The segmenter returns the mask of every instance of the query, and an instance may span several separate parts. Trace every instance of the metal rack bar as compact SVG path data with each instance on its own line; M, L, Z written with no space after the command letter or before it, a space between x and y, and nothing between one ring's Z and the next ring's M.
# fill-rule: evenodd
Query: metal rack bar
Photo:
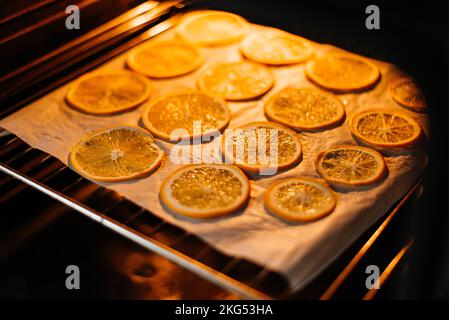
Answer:
M11 139L4 144L4 148L5 148L9 145L15 141L18 141L19 140L18 137L14 136L12 136L12 139ZM1 131L4 132L4 130ZM3 150L2 151L3 153Z
M120 197L119 200L112 204L108 207L102 211L105 215L106 214L112 210L120 204L125 198L126 197Z
M29 152L33 150L33 148L32 147L28 147L28 148L22 151L21 151L15 155L11 158L10 158L6 161L4 161L5 164L10 165L11 163L24 156Z
M45 183L53 178L63 171L67 170L67 166L66 168L62 163L58 162L56 162L53 166L49 166L45 168L48 170L45 170L39 171L39 173L31 177Z
M39 21L28 27L19 29L20 30L15 30L15 32L9 36L4 38L0 40L0 45L3 45L9 42L25 35L49 24L65 17L65 11L61 11L54 14L46 18ZM80 9L84 9L89 7L90 5L95 4L96 0L86 0L75 3ZM70 4L75 4L74 2Z
M379 227L368 240L365 244L333 282L323 294L320 298L320 300L329 300L335 293L352 271L360 262L365 255L392 220L399 210L404 204L412 195L421 183L422 177L401 200Z
M395 268L399 263L407 252L410 247L411 246L413 241L411 241L399 251L384 270L380 276L378 280L379 284L379 288L383 286L390 276ZM367 292L363 298L363 300L373 300L375 296L378 292L378 290L379 289L373 288Z
M145 208L141 208L140 210L132 215L127 219L125 220L125 224L128 224L139 216L144 212L146 211Z
M137 243L148 249L153 251L178 264L190 271L242 297L250 299L271 299L271 297L267 296L260 292L242 284L233 279L174 250L167 246L148 237L137 234L132 229L113 221L99 213L95 212L83 205L70 199L66 196L60 193L50 189L38 182L32 180L3 164L0 164L0 171L6 173L70 207L95 221Z
M93 186L95 190L83 193L82 197L72 196L80 201L85 201L91 198L98 198L101 194L106 195L111 195L115 193L103 187L98 186L77 175L75 180L72 179L69 184L62 187L59 192L62 194L70 192L72 189L76 189L81 183L86 183L89 187ZM67 168L61 164L61 166L58 170L54 171L49 175L43 177L42 182L53 180L61 180L60 174L67 172ZM168 227L168 225L165 221L161 220L160 221L147 236L149 237L158 233L164 228ZM172 246L179 246L191 235L185 232L183 232L180 237L175 239ZM53 158L40 151L37 156L38 160L34 160L33 163L38 164ZM125 199L120 195L116 201L102 210L103 214L111 210ZM134 219L146 211L147 210L141 209L132 215ZM224 271L228 271L232 269L228 263L228 267ZM229 261L234 261L232 265L236 264L238 261L231 259ZM25 152L21 152L20 155L24 155L30 151ZM20 158L16 154L13 158L14 159ZM9 159L8 163L14 162L10 159ZM239 295L245 296L240 291ZM267 297L262 294L263 299ZM86 186L83 187L82 190L84 190ZM239 286L241 284L236 281ZM12 193L16 195L18 193ZM258 298L261 298L259 294ZM15 169L9 168L13 170Z
M47 161L51 158L51 155L47 155L43 153L42 152L39 156L35 157L30 161L23 165L24 166L19 167L19 170L22 172L27 173L33 170L37 167L43 163Z
M19 147L23 146L19 139L16 136L16 138L9 141L6 144L2 149L0 152L0 158L2 158L6 156L6 155L14 150Z
M40 0L42 1L37 1L32 5L25 8L13 14L7 16L0 19L0 25L9 21L11 21L31 12L35 11L52 3L56 1L57 0Z

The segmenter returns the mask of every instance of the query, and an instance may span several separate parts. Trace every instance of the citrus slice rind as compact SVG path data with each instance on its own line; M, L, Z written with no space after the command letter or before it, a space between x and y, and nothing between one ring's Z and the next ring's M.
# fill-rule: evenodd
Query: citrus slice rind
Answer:
M148 77L160 79L163 78L171 78L187 74L197 69L203 62L203 58L199 50L195 47L186 43L170 41L161 41L144 45L132 50L127 59L127 65L133 70Z
M422 134L422 130L419 124L412 118L404 114L392 111L374 110L370 110L353 115L350 124L350 128L353 135L361 142L370 146L384 148L403 148L411 146L418 142Z
M240 49L242 54L247 58L255 62L264 64L277 66L301 63L309 59L313 54L313 48L306 40L297 36L281 31L270 30L255 33L249 36L244 40Z
M402 106L413 110L419 112L423 112L426 108L426 104L425 99L421 91L418 86L414 80L410 78L402 77L391 82L389 87L389 91L393 99Z
M198 86L202 91L210 94L219 96L226 100L235 101L255 99L263 95L271 89L274 83L273 76L267 67L262 65L250 62L235 62L217 65L205 71L198 79Z
M91 114L103 115L114 114L130 110L135 108L147 100L151 93L152 87L150 81L143 76L130 71L105 71L87 74L78 79L69 89L66 96L66 99L69 105L81 111Z
M71 152L69 160L72 167L83 176L97 181L112 182L123 181L141 177L150 173L159 166L163 157L164 153L155 143L150 133L143 129L131 126L119 126L112 128L99 131L91 134L83 138L76 143Z
M208 10L210 11L201 11L186 15L176 29L177 35L186 42L202 46L217 46L230 44L239 41L245 36L247 24L246 20L239 16L228 12Z
M382 155L378 152L369 148L351 145L346 146L341 146L319 152L315 160L315 167L319 175L329 183L334 186L343 187L364 186L371 185L381 180L384 176L386 172L386 164Z
M378 80L380 76L380 72L377 66L369 60L351 54L333 53L329 53L308 63L305 69L307 77L319 86L327 90L344 93L345 92L357 92L371 88Z
M206 94L200 91L190 90L181 90L164 96L148 104L143 113L142 117L142 121L146 128L156 136L167 141L176 141L188 139L205 138L220 132L228 125L230 118L230 112L226 104L221 98Z
M317 220L331 213L335 208L337 201L333 193L328 187L321 183L312 179L302 178L288 178L277 182L273 184L265 191L264 198L264 204L268 211L286 220L294 222L309 222Z
M319 90L308 88L303 88L299 89L290 87L282 90L269 99L265 105L264 110L267 117L271 120L282 124L296 130L320 130L340 123L345 118L345 112L343 104L336 96Z
M232 130L226 130L222 137L221 148L221 152L226 162L237 166L246 171L263 173L268 175L292 166L300 160L302 152L301 144L295 132L281 125L271 122L253 122Z
M221 164L212 164L208 165L188 165L181 168L174 172L162 183L160 191L160 197L163 204L175 213L194 218L201 218L205 219L223 216L234 212L246 204L249 198L250 190L250 185L248 179L240 169L231 165Z

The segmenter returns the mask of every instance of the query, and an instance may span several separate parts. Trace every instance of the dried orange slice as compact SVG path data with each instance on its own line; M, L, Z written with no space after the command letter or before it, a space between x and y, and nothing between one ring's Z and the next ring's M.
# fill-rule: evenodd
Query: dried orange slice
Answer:
M390 93L394 100L403 106L411 109L415 111L421 112L425 110L426 106L425 100L423 94L414 80L409 78L402 78L394 80L390 84Z
M150 96L151 90L151 83L144 77L133 72L121 71L107 71L105 72L97 72L83 76L71 86L67 94L66 98L70 105L84 112L95 114L111 114L118 113L132 109L144 102Z
M337 201L331 190L326 186L319 182L312 179L300 178L289 178L277 182L273 184L265 191L264 198L265 207L272 213L277 215L289 221L308 222L319 219L331 213L335 208Z
M280 31L269 30L269 31L258 32L246 38L243 43L241 49L242 54L247 58L253 61L269 65L285 65L299 63L306 61L313 55L313 48L306 40L288 33Z
M208 93L219 96L227 100L247 100L259 97L271 89L274 83L273 77L270 71L265 67L258 64L247 62L238 62L234 63L229 63L218 65L208 70L202 74L198 80L198 85L201 90Z
M231 13L211 10L212 11L202 11L185 16L177 28L177 34L184 40L191 43L203 46L212 46L229 44L241 40L245 34L246 22L242 17Z
M215 164L211 165L189 165L181 168L170 175L163 183L160 190L160 197L164 205L176 213L195 218L213 218L232 213L245 205L249 198L250 187L248 179L240 169L230 165Z
M130 68L137 72L152 78L167 78L174 77L186 74L198 68L203 63L203 59L198 49L190 45L176 42L157 42L140 46L131 52L128 57L127 64Z
M281 125L271 122L253 122L232 130L226 130L222 138L222 143L221 150L227 163L232 163L245 170L252 172L268 172L280 169L284 169L298 162L302 153L301 146L298 136L295 132Z
M156 100L148 105L145 109L142 118L145 127L157 136L165 140L171 140L175 141L188 138L193 138L206 137L219 132L226 127L230 119L230 112L223 100L217 97L211 96L199 91L194 91L186 90L169 94Z
M418 123L410 117L400 113L390 111L372 110L355 114L350 122L350 127L353 134L361 141L367 144L375 147L396 148L406 147L414 144L418 141L422 134L422 130Z
M380 76L379 69L375 64L368 60L354 55L337 53L330 53L310 62L306 67L306 75L314 82L325 89L338 92L352 92L367 89L376 83Z
M281 123L291 128L301 130L319 130L335 124L341 121L345 115L345 111L342 102L334 95L310 88L285 88L269 99L265 106L265 113L270 120Z
M386 171L386 164L382 155L378 152L368 148L357 146L349 146L341 146L320 152L315 159L315 167L320 176L332 185L339 186L364 186L372 184L380 180L384 175Z
M138 127L126 126L120 126L96 132L80 140L73 148L70 155L70 163L74 169L84 176L93 180L109 182L134 179L150 173L160 164L164 153L155 143L150 133Z

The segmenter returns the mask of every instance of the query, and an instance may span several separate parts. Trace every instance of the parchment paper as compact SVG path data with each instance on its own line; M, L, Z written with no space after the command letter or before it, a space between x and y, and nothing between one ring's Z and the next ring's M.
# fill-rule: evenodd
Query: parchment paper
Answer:
M371 108L383 108L402 111L416 119L427 132L427 116L406 110L393 101L387 92L388 80L401 72L395 66L374 60L381 70L382 78L375 88L364 93L339 95L345 105L347 116L343 125L317 133L299 133L303 148L303 160L294 168L271 177L264 177L253 180L250 203L242 212L223 218L207 221L189 219L166 212L160 204L158 196L161 183L166 176L178 167L166 156L160 168L150 176L142 179L119 183L99 183L116 191L171 223L199 236L214 247L228 255L245 258L285 275L294 289L301 288L322 270L410 189L425 165L425 155L418 151L386 156L389 176L377 186L363 190L337 191L338 204L334 212L321 220L311 223L288 223L265 212L262 202L263 191L273 181L288 177L301 176L319 178L314 168L313 159L316 153L324 149L343 144L355 144L350 132L347 119L356 112ZM64 100L68 84L52 92L10 116L0 121L0 126L13 133L33 147L44 151L67 163L69 153L75 142L89 132L118 124L138 125L143 108L115 116L95 116L83 114L68 107ZM275 80L275 87L258 101L227 103L233 114L229 127L234 128L251 121L266 120L263 111L263 102L288 84L303 87L314 87L304 76L303 64L284 67L271 67ZM195 88L198 75L213 64L243 60L238 50L239 44L220 47L200 49L206 58L206 63L198 70L188 75L168 80L153 80L154 90L150 100L177 89L186 88ZM124 69L126 53L103 65L99 69ZM317 56L329 51L341 50L331 46L312 42ZM170 30L150 41L174 38L174 30ZM159 144L168 154L173 145L158 140ZM251 25L249 32L267 27Z

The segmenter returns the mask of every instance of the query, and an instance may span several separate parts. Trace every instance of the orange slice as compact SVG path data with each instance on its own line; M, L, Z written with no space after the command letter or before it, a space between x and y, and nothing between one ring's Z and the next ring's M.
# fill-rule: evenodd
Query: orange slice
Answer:
M252 172L260 172L284 169L291 166L299 161L302 152L300 142L297 134L293 131L281 125L271 122L253 122L233 130L226 130L222 139L222 143L221 150L227 163L232 163L245 170Z
M289 178L277 182L272 185L265 191L264 198L265 207L272 213L277 215L289 221L300 222L310 222L321 218L331 213L335 208L337 201L331 190L326 186L319 182L311 179L301 178Z
M410 146L416 143L421 136L422 130L418 123L410 117L400 113L390 111L374 110L359 113L353 116L350 125L351 130L355 137L361 141L371 146L389 148L401 148Z
M243 18L237 15L220 11L200 11L200 12L189 14L183 19L177 28L177 34L184 40L190 43L205 46L211 46L224 45L239 41L244 37L247 23Z
M76 143L70 154L70 163L77 172L86 177L95 180L108 182L129 180L143 176L153 171L160 163L164 153L155 143L150 133L138 127L126 126L120 126L105 130L99 131L87 136Z
M416 83L413 79L407 78L402 78L394 80L390 84L390 93L394 100L403 106L418 112L422 112L426 110L426 105L424 97L421 91Z
M351 146L341 146L320 152L315 159L315 166L318 173L329 183L336 186L364 186L373 184L380 180L384 175L386 171L386 164L382 155L376 151L368 148L357 146Z
M156 78L167 78L174 77L186 74L198 68L202 64L203 59L198 49L190 45L176 42L158 42L154 43L150 43L135 49L129 54L127 61L128 66L135 71L149 77Z
M312 56L313 52L313 48L306 40L288 33L280 31L269 30L269 31L258 32L246 38L243 43L241 49L242 54L247 58L253 61L269 65L286 65L304 62Z
M229 63L218 65L208 70L202 74L198 80L198 85L201 90L210 94L219 96L227 100L247 100L256 98L264 94L271 89L274 83L273 77L270 71L265 67L258 64L247 62L237 62L235 63Z
M230 112L223 100L217 97L211 96L199 91L187 90L173 93L160 98L149 104L145 109L142 118L144 125L154 134L162 139L175 141L188 138L206 137L219 132L228 125L230 118Z
M213 218L229 214L234 212L246 204L249 198L250 187L248 179L240 169L230 165L214 164L212 165L189 165L181 168L170 175L163 183L160 190L160 197L164 205L176 213L195 218Z
M265 113L270 120L281 123L291 128L301 130L319 130L341 122L345 115L345 111L342 102L334 95L310 88L285 88L269 99L265 106Z
M66 99L70 105L82 111L87 113L103 115L104 114L113 114L123 112L135 108L149 98L151 91L151 83L144 77L133 72L121 71L107 71L103 72L97 72L83 76L72 85L67 94Z
M380 76L379 70L375 64L368 60L354 55L337 53L330 53L310 62L306 67L306 75L315 83L325 89L337 92L351 92L364 90L369 88L376 83Z

